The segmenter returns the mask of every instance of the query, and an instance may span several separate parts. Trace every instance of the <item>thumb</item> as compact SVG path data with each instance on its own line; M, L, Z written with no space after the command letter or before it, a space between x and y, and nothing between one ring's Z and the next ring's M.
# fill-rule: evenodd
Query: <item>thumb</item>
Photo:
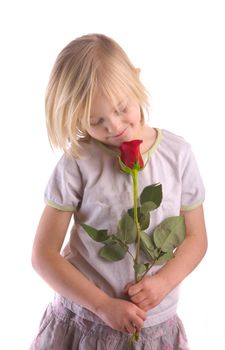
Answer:
M137 282L139 283L134 283L129 286L128 291L128 295L131 297L135 295L141 291L142 289L142 281Z
M134 282L130 282L124 287L123 292L124 294L128 294L128 292L131 286L132 286L136 283Z

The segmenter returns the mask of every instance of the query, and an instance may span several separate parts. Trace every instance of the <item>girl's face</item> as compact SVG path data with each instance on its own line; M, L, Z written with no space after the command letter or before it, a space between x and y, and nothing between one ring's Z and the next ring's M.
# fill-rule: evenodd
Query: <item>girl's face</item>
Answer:
M120 102L115 106L109 103L109 101L101 95L97 95L94 101L92 111L91 109L90 125L87 129L88 134L95 139L105 144L118 147L123 142L141 138L142 132L143 127L141 123L141 112L139 104L127 98L122 98Z

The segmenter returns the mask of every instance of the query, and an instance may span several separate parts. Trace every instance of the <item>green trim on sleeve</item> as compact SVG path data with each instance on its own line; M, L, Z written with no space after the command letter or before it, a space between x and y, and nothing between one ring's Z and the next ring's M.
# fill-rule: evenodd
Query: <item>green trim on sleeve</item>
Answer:
M204 200L204 199L200 201L197 201L199 202L192 204L194 205L186 206L181 206L181 211L188 211L196 208L203 204Z
M49 206L62 211L69 212L75 212L76 210L76 208L72 206L63 206L59 205L52 201L47 199L45 199L45 203Z

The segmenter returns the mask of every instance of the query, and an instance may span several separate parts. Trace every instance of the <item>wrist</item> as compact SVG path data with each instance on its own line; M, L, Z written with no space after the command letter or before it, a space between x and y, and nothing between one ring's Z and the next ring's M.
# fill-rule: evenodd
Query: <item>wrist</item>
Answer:
M160 279L160 282L164 289L166 294L170 293L176 286L179 283L176 283L175 279L171 275L167 269L164 269L164 267L160 270L159 270L157 274Z
M101 318L104 313L104 311L106 307L109 303L112 298L103 292L101 296L98 298L96 298L96 300L93 306L93 310L92 310L95 314Z

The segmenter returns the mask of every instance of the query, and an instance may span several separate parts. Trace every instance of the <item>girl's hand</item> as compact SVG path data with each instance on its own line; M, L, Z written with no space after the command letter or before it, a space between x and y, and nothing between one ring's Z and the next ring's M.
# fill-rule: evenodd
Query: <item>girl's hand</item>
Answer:
M100 318L113 329L123 332L134 333L132 332L139 331L143 326L144 322L146 318L146 313L137 306L132 303L132 302L120 299L112 298L107 299L107 301L101 304L97 313Z
M125 291L129 296L131 301L144 311L148 311L148 310L153 308L159 304L165 297L169 291L164 280L159 276L161 275L157 274L152 276L146 276L139 282L135 284L134 283L130 283L126 286Z

